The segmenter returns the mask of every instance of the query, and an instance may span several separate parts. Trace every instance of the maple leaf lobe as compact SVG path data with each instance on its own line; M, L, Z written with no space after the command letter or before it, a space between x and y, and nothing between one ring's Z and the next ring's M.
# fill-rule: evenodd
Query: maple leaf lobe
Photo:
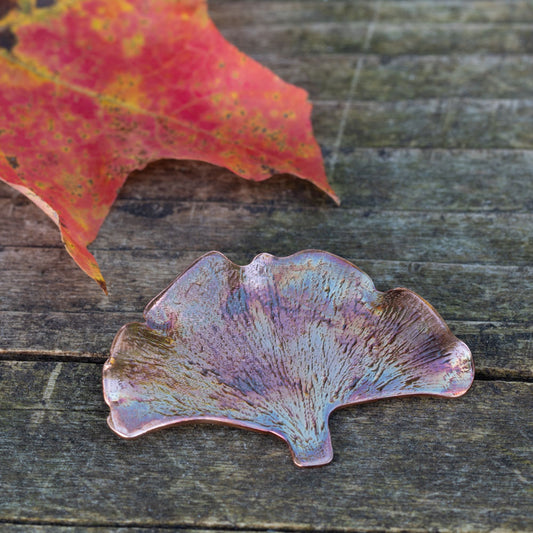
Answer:
M0 150L18 160L16 168L0 153L0 178L27 195L57 223L68 251L87 274L102 284L103 279L93 256L87 251L129 173L153 161L166 158L200 160L225 167L250 180L261 181L275 174L290 174L309 180L336 199L327 181L320 149L312 134L310 118L311 106L304 90L291 86L226 42L208 17L206 1L126 0L81 0L72 4L39 0L39 7L53 8L8 14L9 24L0 35L0 45L13 55L0 52Z

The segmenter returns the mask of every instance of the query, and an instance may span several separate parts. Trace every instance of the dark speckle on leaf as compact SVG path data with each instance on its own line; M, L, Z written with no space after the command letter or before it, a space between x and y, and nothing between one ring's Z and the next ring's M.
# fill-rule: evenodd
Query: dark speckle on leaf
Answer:
M36 7L38 8L42 8L49 7L55 4L56 2L56 0L37 0L36 3Z
M14 169L18 168L20 166L16 157L8 157L10 156L6 157L6 158L11 167Z
M17 3L16 0L0 0L0 19L4 18L12 9L16 7Z
M148 218L155 219L163 218L173 213L173 209L171 205L167 204L162 205L157 203L140 203L138 204L128 205L123 207L122 210L128 213L138 217Z
M6 49L10 52L17 43L17 38L16 36L9 27L0 28L0 48Z

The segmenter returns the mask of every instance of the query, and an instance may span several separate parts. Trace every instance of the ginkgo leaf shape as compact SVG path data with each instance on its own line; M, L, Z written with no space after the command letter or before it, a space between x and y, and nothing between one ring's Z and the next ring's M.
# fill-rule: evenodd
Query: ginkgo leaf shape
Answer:
M110 408L109 425L119 436L131 438L157 428L193 420L220 422L275 434L288 442L297 466L326 465L333 457L328 421L331 412L339 407L390 397L418 394L453 397L463 395L472 383L474 372L471 354L467 346L455 337L432 306L410 290L399 288L382 293L376 290L371 279L351 263L327 252L308 250L283 258L261 253L247 266L238 266L216 251L204 255L147 306L144 315L146 323L127 324L117 334L103 372L104 397Z
M49 215L60 229L67 251L84 271L106 289L97 261L86 248L96 235L128 174L152 161L165 158L200 160L228 168L245 179L262 181L277 173L288 173L310 181L337 199L326 178L320 147L314 138L310 119L311 107L306 91L289 84L227 42L209 19L206 0L59 0L50 7L32 8L32 2L10 2L0 24L0 178L27 196Z

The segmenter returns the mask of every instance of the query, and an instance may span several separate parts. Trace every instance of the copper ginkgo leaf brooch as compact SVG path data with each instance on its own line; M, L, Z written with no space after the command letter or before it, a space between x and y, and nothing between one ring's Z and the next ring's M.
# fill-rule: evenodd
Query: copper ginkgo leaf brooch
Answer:
M309 250L282 259L263 253L246 266L238 266L216 251L204 255L147 306L144 315L146 323L128 323L117 334L103 372L104 397L110 407L109 426L120 436L130 438L158 428L183 422L203 420L228 424L276 434L289 444L296 464L300 466L326 465L333 457L328 421L330 413L339 407L390 397L418 394L453 397L463 395L472 383L474 372L471 354L467 346L456 338L433 307L410 290L399 288L382 293L376 290L371 279L348 261L323 251Z

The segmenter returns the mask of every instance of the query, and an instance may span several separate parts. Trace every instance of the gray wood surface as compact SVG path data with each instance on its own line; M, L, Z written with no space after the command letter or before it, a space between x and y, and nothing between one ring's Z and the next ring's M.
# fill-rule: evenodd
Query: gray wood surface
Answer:
M296 469L284 442L273 437L240 430L206 425L176 427L127 442L110 433L104 420L107 410L100 393L101 365L65 362L4 362L1 367L4 384L1 394L2 458L10 467L3 471L0 509L5 520L33 522L43 521L85 525L132 524L270 529L361 529L392 528L400 524L407 530L434 528L455 529L467 524L474 529L486 527L488 522L505 528L526 529L532 508L527 500L532 430L528 425L533 405L533 384L500 381L478 382L466 397L450 401L418 397L383 401L337 412L331 422L336 459L331 465L318 469Z
M3 184L0 188L0 531L146 531L166 529L264 531L533 531L533 238L533 3L528 1L426 0L377 1L343 0L211 0L210 12L226 37L287 80L307 88L314 103L313 122L333 185L343 201L339 208L309 183L282 175L262 184L247 183L225 170L198 162L160 161L131 176L92 247L110 287L109 298L75 266L63 248L55 225L26 199ZM204 425L177 427L125 442L117 437L106 426L107 409L101 396L101 367L117 329L126 322L141 320L144 305L201 254L216 248L238 263L247 263L259 251L285 255L310 247L332 251L356 263L372 277L380 291L401 285L412 289L431 302L473 351L477 373L474 386L464 397L453 400L408 398L378 402L336 412L331 421L335 460L321 469L300 470L293 466L287 446L274 437L236 429Z

